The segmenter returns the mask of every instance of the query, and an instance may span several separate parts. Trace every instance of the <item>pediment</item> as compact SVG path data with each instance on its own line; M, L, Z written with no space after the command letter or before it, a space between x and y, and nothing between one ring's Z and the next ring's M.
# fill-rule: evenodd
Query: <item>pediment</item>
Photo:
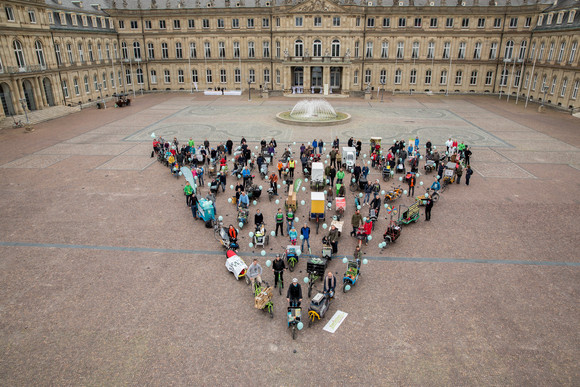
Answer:
M341 7L335 3L331 1L327 0L309 0L295 6L289 12L296 13L345 13L346 11Z

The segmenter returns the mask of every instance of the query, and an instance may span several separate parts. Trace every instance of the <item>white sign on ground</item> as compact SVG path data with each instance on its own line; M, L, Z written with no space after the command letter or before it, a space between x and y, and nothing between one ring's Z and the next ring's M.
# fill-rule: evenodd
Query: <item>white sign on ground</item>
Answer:
M347 317L348 313L341 311L337 311L324 327L323 330L333 333L335 332L344 320Z

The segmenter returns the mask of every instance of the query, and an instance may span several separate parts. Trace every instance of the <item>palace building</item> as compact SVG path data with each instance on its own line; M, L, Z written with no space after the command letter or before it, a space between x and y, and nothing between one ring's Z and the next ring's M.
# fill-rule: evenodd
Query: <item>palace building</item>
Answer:
M158 0L25 0L19 1L0 1L0 117L23 113L23 109L36 110L52 106L93 102L120 93L143 93L152 91L265 90L275 95L286 93L326 93L361 96L368 92L501 94L571 109L579 108L580 73L578 47L580 36L580 1L576 0L457 0L338 0Z

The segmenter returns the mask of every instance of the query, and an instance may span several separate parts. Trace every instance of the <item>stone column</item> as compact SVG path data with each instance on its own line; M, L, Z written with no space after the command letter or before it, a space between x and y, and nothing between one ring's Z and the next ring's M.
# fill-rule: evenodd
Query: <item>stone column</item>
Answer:
M285 91L290 91L291 93L292 81L293 83L292 75L291 66L285 66L283 70L283 85L285 89Z
M42 110L44 107L43 101L40 92L40 88L37 77L34 77L30 79L32 87L33 87L33 95L35 102L36 110Z
M303 74L303 79L304 93L309 94L310 94L311 90L311 67L309 66L304 66L303 69L304 69Z
M342 77L341 82L341 86L342 94L349 94L350 92L351 72L351 67L349 66L345 66L344 68L343 66L341 77Z
M20 101L21 98L25 98L23 96L23 92L19 86L19 82L15 79L11 80L12 89L12 93L11 93L15 114L24 114Z
M40 97L44 108L49 106L48 102L44 88L43 82L41 77L37 77L36 80L39 85L39 87Z

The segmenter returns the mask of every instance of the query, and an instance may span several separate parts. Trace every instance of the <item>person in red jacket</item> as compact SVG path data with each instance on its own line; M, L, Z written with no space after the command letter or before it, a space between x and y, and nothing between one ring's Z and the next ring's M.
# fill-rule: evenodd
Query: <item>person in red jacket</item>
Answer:
M368 237L371 235L372 231L372 226L373 228L372 221L369 219L367 219L366 222L363 227L365 234L366 238L365 241L365 245L368 245Z

